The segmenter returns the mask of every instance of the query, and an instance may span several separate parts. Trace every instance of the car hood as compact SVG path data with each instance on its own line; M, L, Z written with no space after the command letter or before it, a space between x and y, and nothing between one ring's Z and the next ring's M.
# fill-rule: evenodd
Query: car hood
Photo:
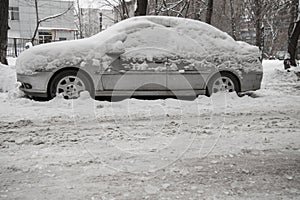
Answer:
M258 48L243 42L236 42L227 34L219 30L212 26L202 22L188 19L171 17L153 16L145 16L143 17L135 17L119 22L106 30L89 38L70 41L66 41L44 44L35 46L22 52L18 58L16 64L17 73L22 74L33 74L42 71L50 71L59 67L78 66L83 67L90 62L98 63L110 58L107 53L111 51L122 50L124 42L126 45L126 49L135 49L141 36L147 35L147 31L154 27L158 27L158 32L149 34L148 37L154 37L167 34L170 32L175 33L171 39L166 36L166 41L159 41L155 44L145 41L143 44L145 48L152 46L159 48L163 48L181 57L190 58L196 58L219 67L222 62L227 61L237 63L241 63L238 68L246 68L253 70L261 70L261 65L258 60L259 56L259 52ZM127 39L128 34L132 34L134 32L134 40ZM257 64L247 66L243 63L248 63L250 61ZM175 45L174 41L179 41Z
M118 40L122 41L124 36L125 35L117 34L112 38L108 39L104 37L100 42L96 41L92 38L81 39L77 40L57 42L38 45L26 50L21 53L16 62L16 69L18 74L33 74L42 71L51 71L59 67L78 66L82 65L86 60L91 60L100 59L104 57L106 52L108 52L112 45L117 44ZM114 41L114 43L110 43L110 39Z

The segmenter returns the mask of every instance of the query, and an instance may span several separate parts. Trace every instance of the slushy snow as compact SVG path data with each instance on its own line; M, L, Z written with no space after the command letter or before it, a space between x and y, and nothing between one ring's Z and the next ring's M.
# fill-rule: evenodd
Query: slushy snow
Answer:
M215 94L210 98L202 95L191 101L172 99L143 100L129 99L118 102L96 101L89 97L88 92L83 92L77 100L66 100L59 95L47 102L41 102L14 95L15 89L0 93L0 124L1 128L0 141L0 188L0 196L5 199L143 199L299 199L299 163L300 141L299 137L300 123L299 115L300 107L299 79L295 73L283 70L283 62L265 60L263 64L264 74L262 89L241 97L234 94ZM7 67L0 67L1 78L15 76L14 66ZM0 79L0 87L14 88L15 81L5 83Z

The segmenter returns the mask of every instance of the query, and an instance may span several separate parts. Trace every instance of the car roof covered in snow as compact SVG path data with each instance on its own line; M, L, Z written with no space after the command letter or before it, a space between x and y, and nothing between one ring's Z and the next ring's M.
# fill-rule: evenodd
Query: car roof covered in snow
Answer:
M155 53L155 48L165 50L187 58L191 57L200 56L204 57L214 55L217 57L222 56L227 57L234 57L238 55L245 56L251 56L258 57L258 48L242 42L236 42L229 35L210 25L203 22L190 19L164 16L143 16L139 17L135 17L124 20L101 32L89 38L71 41L56 42L39 45L24 51L19 57L16 63L18 73L23 74L30 74L36 71L48 71L63 66L80 66L81 64L94 59L103 61L107 56L106 53L113 49L122 49L126 45L126 50L131 51L138 48L145 48L154 47L153 56ZM151 57L151 51L147 51L149 57Z

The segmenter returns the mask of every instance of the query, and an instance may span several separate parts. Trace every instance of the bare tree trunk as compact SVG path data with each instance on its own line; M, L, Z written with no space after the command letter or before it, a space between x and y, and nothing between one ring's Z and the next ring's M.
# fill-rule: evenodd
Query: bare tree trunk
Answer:
M255 0L254 4L255 6L255 24L256 36L256 40L255 45L259 47L260 49L262 46L262 23L261 16L262 12L261 14L261 9L262 5L261 0Z
M158 7L158 0L155 0L155 10L154 15L158 15L159 12Z
M141 16L146 15L147 12L148 0L137 0L137 7L134 14L136 15L134 16Z
M288 41L288 56L285 58L284 63L284 68L287 69L291 67L292 66L297 66L296 61L296 56L298 41L300 33L300 0L297 3L297 0L293 0L293 5L297 5L298 9L298 13L297 15L293 14L294 12L292 11L292 21L289 28L288 33L289 36ZM294 16L297 16L296 22L295 19L296 17Z
M190 5L190 0L187 0L186 4L185 8L186 6L186 12L184 16L186 19L188 17ZM182 9L182 13L183 11L185 9Z
M122 5L123 19L125 19L129 18L129 14L125 0L122 0L122 4L121 2Z
M35 0L35 4L36 18L36 26L35 30L31 39L31 43L34 44L34 42L38 29L38 28L40 24L39 18L38 5L37 0Z
M234 40L237 40L236 29L236 21L235 14L234 5L233 7L234 3L233 0L230 0L230 6L231 20L232 36Z
M79 23L78 21L79 34L79 38L83 38L82 24L81 15L81 9L79 3L80 3L79 0L77 0L77 4L78 16L77 15L78 19Z
M296 18L297 18L297 14L298 2L299 4L298 0L292 0L291 3L291 7L290 14L291 12L290 18L290 22L293 23L294 23Z
M213 0L208 0L207 10L206 15L206 21L205 22L209 24L211 24L211 21L213 13Z
M9 4L9 0L2 0L1 4L0 5L0 19L1 17L0 24L0 62L4 64L8 64L6 57L7 53L7 41L8 25L8 14Z
M52 19L59 17L65 14L73 8L73 4L70 5L67 9L60 13L46 17L45 17L41 19L39 17L38 3L37 0L35 0L35 4L36 18L36 27L33 35L31 39L32 44L33 44L38 31L39 26L42 22Z
M222 15L225 16L226 16L226 8L227 4L226 0L222 0Z

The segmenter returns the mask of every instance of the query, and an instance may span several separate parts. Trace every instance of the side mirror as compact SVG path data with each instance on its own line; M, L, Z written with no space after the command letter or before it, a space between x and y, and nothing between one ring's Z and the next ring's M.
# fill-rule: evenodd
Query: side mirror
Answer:
M107 51L106 49L106 54L110 56L119 56L125 52L125 50L124 45L122 41L118 41L112 44L110 44L106 47Z

